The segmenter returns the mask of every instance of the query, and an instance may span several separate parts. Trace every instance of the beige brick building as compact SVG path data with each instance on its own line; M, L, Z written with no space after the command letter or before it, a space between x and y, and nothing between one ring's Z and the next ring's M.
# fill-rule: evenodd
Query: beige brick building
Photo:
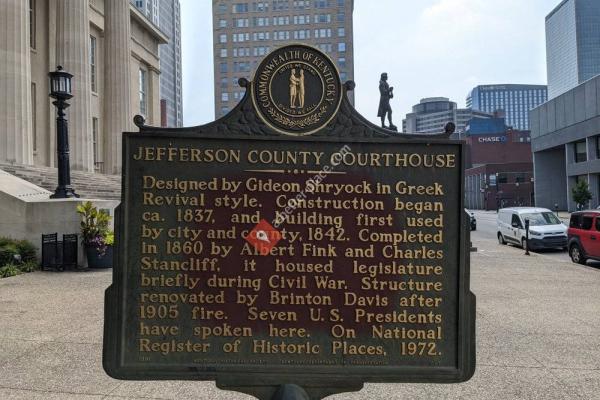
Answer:
M73 95L67 113L69 128L71 169L89 172L119 173L121 164L121 132L133 129L132 117L136 114L145 115L148 124L160 124L159 73L159 44L166 43L168 39L150 20L126 0L1 0L0 5L0 109L0 164L21 164L53 167L56 159L56 111L49 96L49 82L48 73L60 65L73 75Z
M343 82L354 78L353 45L353 0L213 0L213 36L215 107L215 115L219 117L225 114L235 106L243 96L244 90L238 86L237 80L242 77L250 79L258 63L273 49L295 42L306 43L317 47L330 56L337 66ZM353 92L349 92L350 99L353 103Z

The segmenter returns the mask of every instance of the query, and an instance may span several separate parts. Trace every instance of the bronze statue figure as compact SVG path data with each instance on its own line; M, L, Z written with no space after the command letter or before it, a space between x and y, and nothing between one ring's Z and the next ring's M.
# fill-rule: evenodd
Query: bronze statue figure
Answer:
M380 99L378 111L378 115L377 116L381 118L381 124L382 128L386 128L392 130L397 131L397 127L392 123L392 110L390 104L390 99L393 98L393 87L390 87L387 82L388 76L385 72L381 74L381 78L379 83ZM385 127L385 119L386 113L388 118L389 123L389 127Z
M293 68L291 69L290 82L289 86L290 88L290 108L296 108L295 104L297 99L298 86L299 80L296 76L295 69Z
M300 69L300 76L296 76L295 68L292 68L290 78L290 108L304 108L305 89L304 78L304 73L303 69ZM296 106L296 102L299 102L299 106Z

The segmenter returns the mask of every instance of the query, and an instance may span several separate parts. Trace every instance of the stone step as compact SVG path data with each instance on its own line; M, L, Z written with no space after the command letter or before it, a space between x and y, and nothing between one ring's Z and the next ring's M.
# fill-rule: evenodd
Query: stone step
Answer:
M111 175L78 171L71 171L71 183L77 193L83 197L105 199L120 199L121 187L121 175ZM34 165L4 164L0 163L0 169L27 181L51 191L54 191L57 185L58 177L58 173L56 168Z

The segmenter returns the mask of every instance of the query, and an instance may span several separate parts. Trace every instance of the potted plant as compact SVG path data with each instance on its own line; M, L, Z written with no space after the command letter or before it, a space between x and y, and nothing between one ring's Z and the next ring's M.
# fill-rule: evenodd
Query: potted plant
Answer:
M113 256L114 233L109 229L109 225L111 217L108 213L102 210L98 210L91 202L87 201L77 205L77 213L81 215L82 220L81 223L82 241L85 251L89 268L112 268Z

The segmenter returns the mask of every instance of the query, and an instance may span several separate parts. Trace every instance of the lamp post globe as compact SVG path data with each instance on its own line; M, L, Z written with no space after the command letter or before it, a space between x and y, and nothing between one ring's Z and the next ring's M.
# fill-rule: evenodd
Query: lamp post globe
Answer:
M58 65L55 71L49 73L50 81L50 97L51 97L57 100L67 100L72 98L71 89L71 82L73 75L63 70L63 66Z
M56 100L52 103L57 107L57 128L56 132L57 144L58 183L54 193L49 198L66 198L79 197L71 186L70 173L69 148L68 135L68 124L64 110L69 107L67 100L73 97L71 93L72 88L71 81L73 75L63 70L62 66L58 65L55 71L49 73L50 85L50 96Z

